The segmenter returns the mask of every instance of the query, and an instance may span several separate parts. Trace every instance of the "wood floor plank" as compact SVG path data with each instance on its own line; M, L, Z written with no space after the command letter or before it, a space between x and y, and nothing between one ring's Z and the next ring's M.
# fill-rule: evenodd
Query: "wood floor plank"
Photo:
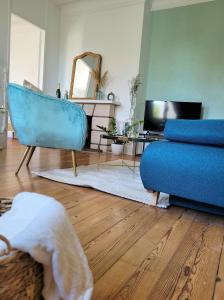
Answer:
M181 218L184 213L187 219L188 212L185 212L185 210L180 208L174 208L174 211L171 213L165 214L156 222L153 225L133 246L130 250L126 252L124 256L122 256L122 260L137 267L142 264L142 262L146 259L148 260L153 250L158 248L160 244L161 244L170 237L172 232L175 230L175 235L177 235L178 228L182 226L182 222ZM185 222L184 226L181 229L181 235L187 230L191 223L192 217L192 213L190 222ZM178 237L175 239L178 240Z
M85 246L85 250L89 258L89 263L94 274L95 281L97 280L132 246L152 225L155 220L158 220L162 215L162 211L153 210L149 211L147 206L143 206L135 211L113 227L105 232L98 238Z
M194 233L195 229L203 228L203 226L209 226L202 223L194 222L192 217L187 219L189 228L185 227L186 245L185 251L177 251L181 245L181 241L183 238L180 234L183 223L180 218L172 227L171 231L168 225L167 229L170 237L168 240L166 235L162 238L156 247L152 244L150 250L149 244L145 244L146 253L148 253L139 265L132 274L129 274L129 279L126 273L126 281L123 280L122 284L123 286L119 289L118 282L116 282L116 289L114 283L111 290L107 288L104 292L102 297L102 290L99 294L98 286L109 284L108 280L113 272L113 268L118 266L114 265L96 284L95 292L94 294L96 298L102 299L170 299L169 291L173 285L168 286L168 289L165 296L160 298L159 292L161 287L160 284L161 274L165 273L162 283L173 278L169 274L177 274L178 267L172 272L169 270L173 255L173 253L167 253L167 249L172 250L175 254L181 256L175 259L178 265L180 258L184 260L186 255L191 250L190 243L194 241L197 246L197 238L200 234L199 229ZM135 257L129 255L129 252L134 252L136 246L139 251L139 242L145 240L142 238L123 256L119 262L124 262L129 265L130 265L126 256L130 259ZM166 263L163 259L162 266L162 270L156 272L156 268L153 266L160 265L161 268L161 258L166 257ZM165 216L158 221L158 223L165 221ZM192 240L191 234L197 234ZM161 230L157 235L164 234ZM135 266L136 262L131 265ZM199 299L197 298L188 298L191 299ZM136 258L138 252L136 250ZM153 293L154 289L157 293ZM106 290L109 294L105 294ZM180 299L175 297L172 299ZM173 248L169 247L173 245ZM166 253L166 256L162 255ZM146 289L143 289L144 285ZM188 299L187 297L182 299Z
M141 289L142 285L150 278L148 281L147 290L144 291L144 294L147 300L150 293L154 286L157 282L161 273L167 266L170 262L171 258L180 244L183 238L183 234L187 233L191 227L193 223L194 217L191 217L187 212L183 217L177 220L161 238L156 245L152 245L151 249L146 248L145 257L139 264L134 273L127 281L122 288L118 291L116 295L113 295L112 299L126 299L138 299L138 297L142 296L143 292ZM121 261L128 261L125 254L121 259ZM161 268L162 267L163 269L156 272L156 268ZM157 299L152 295L150 295L150 299ZM130 259L129 253L126 254ZM132 249L129 251L133 253ZM159 274L156 277L156 273Z
M215 282L215 286L213 298L215 300L223 300L224 296L224 237L221 246L222 247L221 252L219 264L219 268L217 274Z
M93 299L91 300L105 300L103 299L111 300L116 293L119 288L124 286L128 279L135 273L136 267L120 260L118 260L109 270L109 271L104 274L104 276L99 279L95 284L94 288ZM122 299L126 299L128 298L124 298Z
M85 204L85 205L89 205L86 203L92 202L99 196L99 192L95 191L92 194L92 192L87 190L85 191L76 191L76 189L70 192L72 193L68 196L64 195L64 194L60 197L58 197L58 200L61 201L68 211L69 213L69 210L72 214L72 208L73 210L75 206L80 206L80 207Z
M197 242L201 244L198 247L193 248L191 253L184 265L181 272L177 283L171 299L173 300L178 299L199 299L200 297L203 299L212 299L215 286L216 279L219 263L223 237L223 232L218 227L208 226L202 233Z
M158 274L158 279L156 283L153 287L148 296L148 298L153 299L163 300L171 298L175 290L182 272L183 268L185 268L185 263L188 259L195 251L199 251L202 242L202 238L204 234L209 227L209 223L206 220L207 216L202 215L198 215L196 219L191 225L189 229L183 236L182 243L179 243L178 247L175 249L175 253L172 248L165 249L166 253L170 259L168 264L165 264L166 257L164 256L160 259L159 263L153 268L153 271ZM169 254L172 253L172 255Z
M134 202L120 201L115 205L112 205L97 213L92 216L92 218L88 218L74 225L77 232L81 238L82 244L85 245L91 241L95 239L107 230L122 220L134 211L139 207L143 206L143 204L138 204Z
M124 290L130 299L134 299L142 295L141 287L148 277L149 276L153 278L148 284L147 289L144 293L147 298L156 283L164 270L169 264L171 259L178 248L182 241L184 236L188 233L193 223L196 213L193 215L186 211L181 217L177 219L175 223L171 226L167 228L166 232L161 231L163 234L156 244L152 244L150 248L146 248L144 258L140 261L135 273L126 283L124 287L116 294L116 297L119 297L124 294ZM127 261L131 258L134 251L134 246L127 255L125 255L120 259ZM132 288L129 290L127 289L127 285ZM150 298L155 299L150 294ZM154 275L157 274L157 277Z
M142 296L148 289L142 289L142 284L144 288L144 282L147 282L146 288L148 286L149 282L152 283L154 276L156 280L156 275L142 267L145 261L150 265L150 253L157 252L157 246L165 235L172 229L183 213L183 209L177 209L173 215L169 214L165 214L156 222L151 226L150 230L145 233L121 258L117 263L112 266L110 270L103 275L95 284L94 299L110 299L126 295L122 299L134 299L135 293L133 292L139 284L138 292L138 297L143 297L135 299L147 299ZM110 279L114 277L114 274L119 274L119 280L114 281ZM132 266L132 268L128 268L128 272L124 271L124 266ZM130 294L134 296L131 298L133 296L127 296ZM101 288L103 286L108 288Z
M95 197L90 199L91 200L87 202L87 201L79 203L79 205L71 208L72 209L68 209L68 212L71 218L72 224L76 224L81 221L92 216L96 213L103 210L107 207L111 206L112 205L116 205L121 200L117 197L112 197L111 195L103 194L105 193L101 193Z

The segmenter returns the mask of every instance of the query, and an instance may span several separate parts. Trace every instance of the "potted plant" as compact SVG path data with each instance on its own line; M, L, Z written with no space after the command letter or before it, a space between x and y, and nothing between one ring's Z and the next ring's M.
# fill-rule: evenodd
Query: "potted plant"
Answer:
M111 149L113 154L116 155L120 155L122 154L124 145L127 139L126 140L123 136L119 136L117 130L116 119L114 118L112 118L110 126L108 129L106 127L102 126L97 126L98 128L102 130L110 136L112 140Z

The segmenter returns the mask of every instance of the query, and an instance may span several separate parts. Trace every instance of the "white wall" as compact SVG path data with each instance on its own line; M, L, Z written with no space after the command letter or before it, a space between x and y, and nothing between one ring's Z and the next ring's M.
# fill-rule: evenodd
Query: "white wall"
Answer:
M46 43L45 58L45 64L44 81L45 85L44 88L47 93L55 96L56 89L58 86L58 80L59 60L59 56L60 34L60 8L53 4L48 0L48 11L46 23L46 34L45 39Z
M25 19L38 26L46 31L45 56L45 62L43 84L45 92L49 94L55 95L55 91L57 87L58 79L58 73L59 37L60 11L59 7L55 6L50 0L11 0L12 4L11 11L15 14Z
M63 5L61 13L60 48L60 56L59 79L63 90L68 89L69 91L73 58L85 51L92 51L101 54L103 58L102 71L109 70L109 81L105 93L114 92L117 98L123 105L117 111L117 116L118 120L124 120L128 118L129 114L129 97L128 80L137 75L139 68L142 29L144 9L144 1L140 0L116 0L112 1L98 0L89 0L82 3Z

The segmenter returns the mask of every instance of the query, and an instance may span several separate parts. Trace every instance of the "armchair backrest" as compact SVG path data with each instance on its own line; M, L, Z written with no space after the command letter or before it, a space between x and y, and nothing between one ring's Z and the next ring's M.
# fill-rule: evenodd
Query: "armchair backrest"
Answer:
M67 100L60 100L56 98L39 93L15 84L9 84L7 89L9 113L14 130L18 139L21 144L33 146L64 149L75 150L81 150L85 145L87 126L87 122L85 113L79 105L72 103Z

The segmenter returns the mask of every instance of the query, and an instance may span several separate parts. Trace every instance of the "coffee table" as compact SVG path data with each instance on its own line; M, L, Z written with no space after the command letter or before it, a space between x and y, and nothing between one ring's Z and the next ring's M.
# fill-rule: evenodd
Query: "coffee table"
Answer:
M160 135L141 135L137 137L128 137L123 135L119 135L113 136L106 134L101 134L98 146L99 160L98 166L99 164L100 166L100 156L101 152L100 148L102 139L118 140L123 142L125 147L126 143L132 142L134 146L134 155L133 166L130 166L125 163L124 156L124 148L123 146L122 159L122 164L118 166L125 166L132 170L133 171L137 167L136 164L137 147L138 143L143 143L143 151L144 153L146 143L149 143L157 141L165 141L164 137Z

